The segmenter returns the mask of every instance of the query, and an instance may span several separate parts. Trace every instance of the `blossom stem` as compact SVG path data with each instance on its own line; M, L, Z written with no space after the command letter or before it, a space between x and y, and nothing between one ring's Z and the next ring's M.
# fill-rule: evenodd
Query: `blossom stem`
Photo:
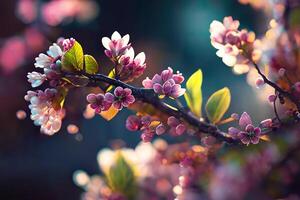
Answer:
M226 134L220 130L214 125L201 121L197 118L191 115L185 110L180 108L176 109L173 109L159 99L156 93L152 89L138 88L123 82L119 80L114 79L102 74L96 74L92 75L90 74L84 73L82 74L89 78L90 82L88 86L97 86L99 82L103 82L111 85L118 86L131 89L133 94L135 98L149 104L153 105L154 107L170 116L173 116L179 119L182 119L191 125L198 128L199 133L195 133L200 135L200 132L212 135L213 136L222 141L229 143L237 143L238 141L230 137L226 136Z
M300 111L300 105L298 99L290 93L286 91L281 88L275 83L269 80L261 71L256 63L251 59L250 59L253 64L255 68L259 74L263 79L265 83L274 88L277 92L283 96L284 96L293 102L296 106L298 111Z

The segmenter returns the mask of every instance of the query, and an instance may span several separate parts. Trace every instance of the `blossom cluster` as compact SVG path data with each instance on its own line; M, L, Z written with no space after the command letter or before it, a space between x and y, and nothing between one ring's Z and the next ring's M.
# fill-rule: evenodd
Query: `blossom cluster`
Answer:
M133 48L129 42L129 36L128 34L122 37L119 33L115 31L112 35L111 38L105 37L102 38L102 43L106 50L104 51L107 57L111 59L115 63L116 67L114 69L114 73L115 77L117 77L121 80L127 82L131 81L141 76L146 68L145 58L145 54L143 51L135 56L135 53Z
M148 76L143 82L142 81L143 87L149 89L153 89L155 93L166 96L174 98L178 98L184 94L186 90L183 88L181 88L181 84L184 80L184 78L180 72L174 73L172 68L170 67L169 66L167 70L163 70L159 76L159 74L155 74L151 80Z
M260 123L260 127L255 127L252 122L252 120L249 114L245 112L244 112L239 119L239 123L240 129L238 129L234 127L230 127L228 130L229 135L233 138L238 139L240 139L243 144L249 145L250 143L254 144L258 144L261 136L262 136L262 128L265 129L269 129L273 127L273 124L271 119L266 119L264 120Z
M31 118L37 126L41 126L41 132L50 135L52 135L60 130L62 119L64 116L64 111L60 105L61 101L60 97L64 95L63 89L59 89L59 85L61 84L62 73L61 68L61 59L65 51L67 51L71 46L72 40L74 45L74 39L69 39L63 40L63 39L50 46L46 54L40 53L38 57L34 60L36 61L34 65L37 69L41 68L44 72L42 73L34 71L28 73L27 77L30 84L34 88L41 86L45 81L49 81L49 86L52 88L47 88L44 92L40 90L34 91L28 91L27 95L25 96L25 100L30 101Z
M116 109L120 110L124 107L128 107L130 104L134 103L135 99L130 88L115 87L114 94L108 92L104 94L96 94L92 93L87 96L87 100L90 104L90 107L95 110L96 113L101 113L102 111L106 111L112 106Z
M62 109L58 109L53 106L53 101L57 94L57 90L55 89L49 89L49 88L44 91L39 90L37 91L28 91L26 97L25 95L25 100L29 102L30 102L29 108L31 109L31 118L34 122L35 125L40 126L41 126L41 132L48 135L52 135L61 129L62 119L64 116L64 110Z
M217 49L217 56L221 57L223 62L228 66L233 67L234 72L239 74L244 73L249 71L249 67L252 65L251 60L253 59L257 59L256 51L255 53L254 48L255 36L253 32L249 32L245 29L241 30L238 29L240 24L239 21L235 20L231 17L225 17L222 23L215 20L211 23L210 28L210 33L211 33L210 37L212 46Z
M179 136L185 133L187 129L186 125L182 122L173 116L171 116L167 119L167 123L163 123L154 117L152 117L148 115L142 116L132 115L127 118L126 123L126 128L130 131L138 131L138 130L142 131L141 138L144 142L150 142L156 134L157 135L161 135L167 132L168 132L173 136Z

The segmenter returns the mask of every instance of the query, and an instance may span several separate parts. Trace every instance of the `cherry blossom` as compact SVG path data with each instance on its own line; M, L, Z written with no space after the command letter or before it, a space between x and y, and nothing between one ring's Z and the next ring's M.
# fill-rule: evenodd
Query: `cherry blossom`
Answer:
M114 97L111 93L99 94L92 94L94 93L87 95L87 100L90 104L90 107L95 110L96 113L101 113L101 111L105 111L109 109L111 106L114 99Z
M115 99L114 97L113 105L116 109L120 110L124 107L128 107L130 104L134 103L135 99L132 93L131 89L127 88L117 87L116 89L115 87L114 93Z
M31 113L31 118L34 122L35 125L40 126L41 126L41 132L48 135L52 135L60 130L62 121L62 119L64 116L64 110L62 109L58 109L54 108L52 102L54 98L57 93L57 89L47 89L44 91L39 90L37 91L28 91L26 97L25 95L25 100L30 102L29 109L30 107Z
M167 68L169 69L162 71L161 75L155 74L152 79L146 78L142 83L145 88L154 90L154 92L160 95L164 95L169 96L173 98L177 98L181 96L187 91L183 87L182 89L180 84L184 81L184 78L181 73L177 72L176 74L173 73L173 69L169 67Z
M33 87L37 87L43 84L43 83L46 79L46 75L44 74L39 73L34 71L35 72L29 72L27 76L28 80L28 82L30 82L32 87L35 88Z
M106 48L105 53L109 58L114 58L114 59L120 56L124 55L125 52L130 48L130 44L128 44L129 40L129 36L128 34L122 37L121 36L116 30L112 35L110 40L108 37L103 37L102 39L102 43L105 48Z
M231 126L228 130L229 135L233 137L234 138L238 138L242 141L241 142L247 145L251 144L250 143L254 144L258 144L260 138L259 138L261 134L261 130L259 127L255 127L252 125L252 121L250 115L249 117L248 113L244 112L241 116L239 120L239 125L241 129L240 131L239 129L232 127Z

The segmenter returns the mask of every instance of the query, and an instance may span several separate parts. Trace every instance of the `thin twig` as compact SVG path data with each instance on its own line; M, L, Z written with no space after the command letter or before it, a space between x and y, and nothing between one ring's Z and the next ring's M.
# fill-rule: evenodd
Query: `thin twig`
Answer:
M298 99L290 93L286 91L281 88L275 83L269 80L261 71L256 63L250 59L252 62L257 71L262 78L263 78L264 82L274 88L278 93L292 101L296 106L298 110L299 112L300 110L300 105Z

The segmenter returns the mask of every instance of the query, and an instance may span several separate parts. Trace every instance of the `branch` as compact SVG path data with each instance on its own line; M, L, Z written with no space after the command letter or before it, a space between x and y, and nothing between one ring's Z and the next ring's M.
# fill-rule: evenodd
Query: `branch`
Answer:
M264 82L272 87L279 93L283 96L287 98L293 102L296 106L298 110L299 112L300 110L300 105L298 99L290 93L286 91L281 88L275 83L269 80L261 71L256 63L250 59L260 76L263 78Z
M138 88L123 82L119 80L114 79L102 74L97 74L93 75L84 73L82 74L89 78L90 82L89 86L98 86L99 83L106 83L111 85L118 86L131 89L133 94L135 98L139 100L152 105L156 108L169 116L173 116L179 119L182 119L191 125L197 128L199 132L206 133L211 135L222 141L229 143L236 143L238 142L230 137L227 137L225 133L220 130L214 125L203 122L194 116L190 114L185 110L181 108L175 110L171 108L164 103L159 99L157 95L152 89ZM196 133L198 137L201 133Z

